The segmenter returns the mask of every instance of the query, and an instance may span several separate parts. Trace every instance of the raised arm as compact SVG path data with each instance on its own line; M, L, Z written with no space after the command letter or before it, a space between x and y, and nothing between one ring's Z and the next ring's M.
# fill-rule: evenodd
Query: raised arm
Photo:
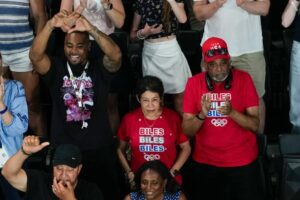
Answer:
M236 0L236 4L243 9L252 14L258 15L265 16L268 14L270 6L270 0L256 0L252 1L246 0Z
M208 3L208 0L194 0L193 9L195 16L199 21L202 21L207 19L213 16L216 11L221 7L222 7L226 0L215 0L214 2L210 3Z
M112 22L117 28L121 28L123 26L125 19L125 12L123 4L121 0L100 0L104 6L105 7L107 7L108 3L111 3L113 6L111 10L109 10L105 9L105 12L108 17L109 17Z
M299 3L299 1L295 0L289 0L282 15L282 23L281 21L282 25L286 28L289 27L292 23L298 11Z
M47 21L47 17L46 10L45 1L43 0L30 0L30 7L32 15L34 19L35 31L36 34L39 34L45 25Z
M187 20L186 11L185 13L184 7L184 3L178 3L174 0L167 0L171 7L176 17L180 23L185 23Z
M32 46L30 50L29 56L34 67L36 71L40 74L45 74L49 71L51 64L49 57L46 52L48 41L52 32L55 27L62 27L64 24L63 19L64 21L64 18L67 14L63 11L61 11L48 21L42 30L35 38L33 42Z
M39 151L49 144L49 142L45 142L41 144L40 143L38 136L28 136L24 138L22 148L5 163L1 172L2 174L11 185L15 188L21 191L26 192L27 190L27 177L26 173L22 168L22 166L24 162L30 155Z
M121 63L121 53L120 49L116 43L108 36L99 30L94 26L83 16L82 16L80 17L79 17L74 28L69 31L69 32L78 31L87 31L95 40L105 55L103 59L103 63L105 68L110 72L115 72L120 69Z
M73 4L74 0L61 0L61 3L60 10L65 10L69 12L72 12L73 10Z

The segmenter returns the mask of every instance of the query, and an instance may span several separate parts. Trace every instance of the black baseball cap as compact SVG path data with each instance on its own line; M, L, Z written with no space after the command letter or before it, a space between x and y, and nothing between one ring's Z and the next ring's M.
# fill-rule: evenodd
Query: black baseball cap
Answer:
M53 166L60 165L66 165L70 167L74 168L81 164L82 156L80 149L76 146L72 144L64 144L60 145L56 148L53 159Z

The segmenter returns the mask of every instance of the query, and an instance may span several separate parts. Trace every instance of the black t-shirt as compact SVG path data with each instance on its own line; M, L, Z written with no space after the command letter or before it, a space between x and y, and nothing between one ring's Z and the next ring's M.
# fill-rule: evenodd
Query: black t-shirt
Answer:
M84 87L83 92L82 101L85 106L83 111L79 109L76 99L75 90L70 79L67 67L67 62L65 58L55 58L51 60L51 69L42 77L46 84L49 88L52 99L52 114L50 140L52 145L55 147L60 144L71 143L78 146L82 150L87 150L98 149L105 146L111 145L113 142L113 136L108 119L107 106L107 92L109 88L109 84L114 75L106 70L103 66L101 57L99 60L91 60L87 70L86 71L86 76L83 82ZM74 68L72 69L74 76L79 77L82 73L84 66L82 69ZM82 119L88 123L88 127L81 129L83 123ZM80 87L80 80L76 79L76 83L78 83L78 87Z
M53 180L51 175L44 172L39 171L35 170L26 170L27 178L27 191L25 196L25 200L58 200L58 199L54 194L52 191L52 184ZM76 187L74 192L77 199L78 200L103 200L102 194L99 188L95 184L82 180L79 179Z

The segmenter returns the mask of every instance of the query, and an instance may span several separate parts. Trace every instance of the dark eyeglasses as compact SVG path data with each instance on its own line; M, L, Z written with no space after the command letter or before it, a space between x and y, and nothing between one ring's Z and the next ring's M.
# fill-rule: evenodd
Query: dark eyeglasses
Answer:
M228 54L228 50L225 48L219 48L221 49L216 49L208 50L205 54L206 56L210 58L217 55L226 55Z

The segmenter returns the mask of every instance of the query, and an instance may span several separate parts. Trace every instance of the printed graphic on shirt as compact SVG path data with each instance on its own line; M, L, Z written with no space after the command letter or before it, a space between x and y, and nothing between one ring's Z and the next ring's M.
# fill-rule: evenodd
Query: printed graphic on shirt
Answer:
M160 153L164 152L166 149L164 145L165 141L164 137L165 133L163 128L148 128L143 127L139 128L139 151L144 154L144 159L147 161L155 160L159 160L160 158Z
M230 102L231 98L232 98L230 93L210 93L211 99L211 107L207 115L208 118L211 118L211 123L216 127L224 127L228 122L228 120L226 119L228 116L220 114L218 111L218 108L225 106L226 97L228 97Z
M75 89L72 83L72 82L68 76L64 76L63 78L62 93L65 106L67 107L66 112L66 121L69 122L75 121L75 122L79 121L83 121L87 120L91 118L91 108L94 104L93 99L94 92L93 91L93 84L91 79L88 75L84 78L79 77L75 77L75 82L77 87ZM83 86L82 93L79 97L78 93L78 89L82 84Z

